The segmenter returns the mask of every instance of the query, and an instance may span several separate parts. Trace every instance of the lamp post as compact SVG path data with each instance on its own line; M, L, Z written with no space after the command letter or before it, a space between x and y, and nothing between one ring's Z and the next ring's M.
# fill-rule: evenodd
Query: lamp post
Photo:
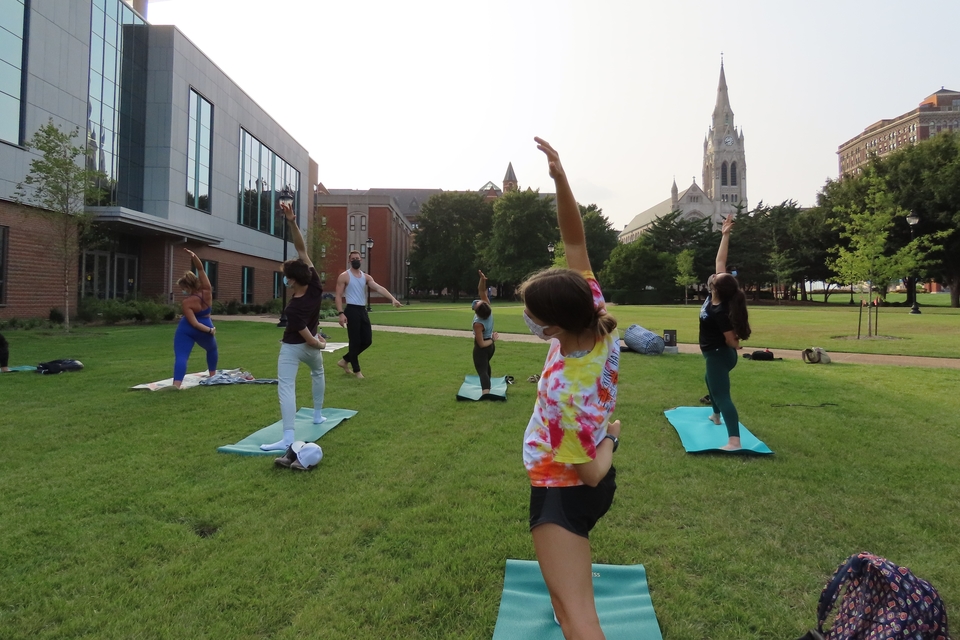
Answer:
M410 306L411 277L410 272L410 266L411 262L409 258L405 258L406 274L406 282L407 286L406 291L407 305Z
M278 198L278 204L286 204L292 206L294 199L293 193L289 185L285 185L281 191ZM286 328L287 324L287 319L285 312L287 301L287 294L286 285L282 286L283 293L282 312L277 327ZM284 215L282 225L283 255L283 262L287 261L287 221Z
M372 250L374 245L374 241L371 236L366 240L367 254L367 259L368 273L372 271ZM370 289L368 285L367 290L367 311L370 312L371 310L370 293Z
M914 315L921 314L917 301L917 293L916 289L917 279L915 275L914 277L910 278L910 292L913 302L912 307L909 313ZM914 212L912 211L906 218L907 221L910 227L911 235L911 242L914 240L915 228L919 221L919 216Z
M554 243L550 242L547 246L547 250L549 254L551 262L552 264L554 255L555 250L555 246Z

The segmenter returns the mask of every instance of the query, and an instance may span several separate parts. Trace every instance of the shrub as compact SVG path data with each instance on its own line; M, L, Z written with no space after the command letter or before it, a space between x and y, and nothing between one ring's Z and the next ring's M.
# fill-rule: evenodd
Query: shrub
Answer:
M229 315L237 315L239 308L239 303L235 299L228 302L226 309L226 313Z
M262 313L269 314L280 314L282 310L283 302L281 298L275 298L262 306Z
M57 324L62 324L65 319L63 312L57 308L51 308L49 314L48 318L50 322Z
M212 306L212 314L219 315L223 315L227 313L227 307L222 302L218 300L214 300Z
M98 318L99 309L100 305L100 301L95 298L89 297L85 297L79 302L75 318L82 322L87 323L92 322Z
M105 324L111 325L124 320L133 319L136 314L136 309L129 305L119 300L113 299L108 299L100 302L100 306L99 314Z
M149 324L156 324L166 320L168 316L171 320L175 315L175 309L170 305L151 300L139 300L134 303L136 310L136 319L141 322L145 322Z

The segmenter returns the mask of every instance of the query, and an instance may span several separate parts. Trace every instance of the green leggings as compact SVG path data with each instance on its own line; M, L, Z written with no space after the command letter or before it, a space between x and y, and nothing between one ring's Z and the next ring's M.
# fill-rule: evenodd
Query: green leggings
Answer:
M721 415L728 432L728 437L739 437L739 418L737 410L730 396L730 385L729 372L736 367L738 358L736 349L726 346L721 348L703 353L706 363L706 370L705 379L712 405L713 413Z

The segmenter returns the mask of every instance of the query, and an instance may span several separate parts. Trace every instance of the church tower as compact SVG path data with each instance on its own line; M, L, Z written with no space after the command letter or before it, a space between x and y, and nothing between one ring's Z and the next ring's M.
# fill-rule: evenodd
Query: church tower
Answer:
M503 180L503 192L518 191L518 182L511 162L509 162L507 170Z
M727 215L736 213L738 205L745 211L748 205L746 185L746 169L743 132L737 130L734 121L734 115L730 105L723 64L722 60L716 103L712 117L712 124L704 140L703 171L703 187L706 194L715 204L713 220L715 226L719 226Z

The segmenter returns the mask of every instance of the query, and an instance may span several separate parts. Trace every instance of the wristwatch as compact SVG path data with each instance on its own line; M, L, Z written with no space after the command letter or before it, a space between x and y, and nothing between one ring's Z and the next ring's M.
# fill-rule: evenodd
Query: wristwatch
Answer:
M611 435L609 433L604 436L604 439L610 439L613 443L613 450L614 454L617 450L619 445L619 439L615 436Z

